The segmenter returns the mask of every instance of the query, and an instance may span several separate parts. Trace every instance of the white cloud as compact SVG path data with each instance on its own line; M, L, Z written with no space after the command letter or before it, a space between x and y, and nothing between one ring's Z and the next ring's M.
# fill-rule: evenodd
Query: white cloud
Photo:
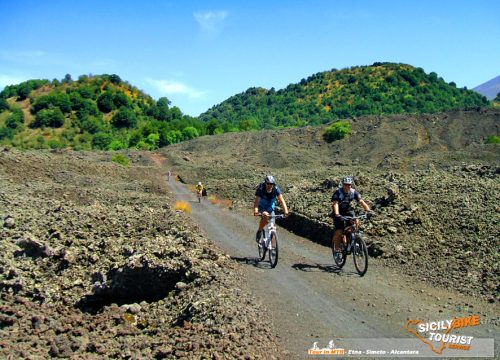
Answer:
M207 93L206 91L201 91L190 87L180 82L171 81L167 80L159 80L147 79L147 82L156 88L158 92L164 95L184 95L191 99L195 99L204 98Z
M220 28L224 20L228 15L228 11L209 11L205 12L200 12L194 13L194 17L201 27L202 31L212 33L217 32Z

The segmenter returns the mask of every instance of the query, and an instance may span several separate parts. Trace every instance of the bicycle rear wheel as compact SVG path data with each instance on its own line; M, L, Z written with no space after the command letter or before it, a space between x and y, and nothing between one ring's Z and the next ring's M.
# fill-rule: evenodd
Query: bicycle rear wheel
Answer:
M271 235L271 248L269 251L269 259L271 266L271 268L275 268L277 264L278 260L278 240L277 235L274 231ZM274 241L275 246L272 246L272 245Z
M341 241L340 250L339 252L336 252L334 248L333 238L332 237L331 245L332 253L335 263L340 270L345 264L347 255L347 250L343 240Z
M364 276L367 271L368 267L368 254L367 247L364 241L360 236L356 236L353 247L352 252L355 267L357 271L360 276Z

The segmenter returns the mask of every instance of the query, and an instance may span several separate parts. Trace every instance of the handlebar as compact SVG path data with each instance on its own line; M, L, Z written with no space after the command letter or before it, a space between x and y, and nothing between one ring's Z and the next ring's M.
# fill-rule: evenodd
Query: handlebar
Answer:
M266 217L271 218L285 218L285 215L283 214L279 214L277 215L269 215ZM261 213L257 213L259 214L255 214L254 216L258 216L260 217L265 216Z
M342 220L346 221L359 219L362 220L368 220L375 214L372 212L368 212L370 213L360 215L358 216L340 216L339 218Z

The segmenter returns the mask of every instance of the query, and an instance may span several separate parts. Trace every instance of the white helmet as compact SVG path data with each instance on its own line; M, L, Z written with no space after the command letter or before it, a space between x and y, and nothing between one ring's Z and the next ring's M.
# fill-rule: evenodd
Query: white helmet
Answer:
M342 181L342 184L351 184L351 186L354 182L352 177L350 176L345 176Z
M198 185L202 185L202 183L200 182L198 182Z
M275 180L273 176L271 175L267 175L264 180L265 183L275 184Z

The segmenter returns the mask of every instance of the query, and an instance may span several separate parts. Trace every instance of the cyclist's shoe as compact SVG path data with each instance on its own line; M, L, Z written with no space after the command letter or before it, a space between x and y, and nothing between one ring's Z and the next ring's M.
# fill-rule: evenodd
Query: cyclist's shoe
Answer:
M340 262L341 262L342 258L342 252L340 250L336 250L334 254L334 257L335 261Z

